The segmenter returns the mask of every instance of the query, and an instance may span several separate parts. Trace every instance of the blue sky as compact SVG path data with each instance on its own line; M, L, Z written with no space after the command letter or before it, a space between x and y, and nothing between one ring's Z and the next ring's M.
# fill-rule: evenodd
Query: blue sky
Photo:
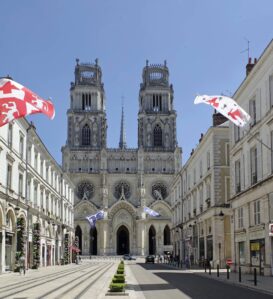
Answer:
M74 80L75 59L79 58L81 62L93 62L97 57L102 68L107 101L108 137L108 147L117 147L119 140L121 105L121 97L124 96L127 143L129 147L137 147L137 129L138 95L142 71L147 58L152 63L163 63L166 58L170 73L170 81L174 84L175 100L174 104L177 111L177 131L179 144L183 149L183 164L188 159L191 149L196 147L201 133L206 131L211 125L212 109L206 105L194 105L193 101L196 93L217 94L233 94L245 76L245 67L247 60L247 53L241 53L247 46L246 39L250 40L250 56L258 58L273 36L273 0L232 0L228 1L220 0L111 0L52 0L42 1L32 0L18 1L1 1L0 12L0 76L9 74L16 81L26 86L45 98L50 97L54 100L57 115L52 122L43 115L37 115L27 118L34 121L38 132L47 147L56 160L61 163L61 146L66 143L67 127L66 112L69 107L69 92L70 82Z

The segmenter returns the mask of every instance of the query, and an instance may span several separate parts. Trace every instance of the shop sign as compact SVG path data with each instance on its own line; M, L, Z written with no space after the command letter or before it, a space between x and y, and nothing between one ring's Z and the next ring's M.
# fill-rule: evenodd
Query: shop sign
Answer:
M259 251L260 249L260 243L256 242L257 243L251 243L250 246L251 251Z
M269 236L273 236L273 224L269 224Z

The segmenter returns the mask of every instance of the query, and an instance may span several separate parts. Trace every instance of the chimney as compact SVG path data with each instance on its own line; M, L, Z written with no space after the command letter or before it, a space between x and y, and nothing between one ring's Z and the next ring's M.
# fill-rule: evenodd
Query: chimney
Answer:
M220 125L228 120L227 118L220 113L214 113L213 116L213 127L219 126Z
M246 66L246 75L247 77L257 62L257 58L254 58L254 62L252 64L252 60L249 56L248 63Z

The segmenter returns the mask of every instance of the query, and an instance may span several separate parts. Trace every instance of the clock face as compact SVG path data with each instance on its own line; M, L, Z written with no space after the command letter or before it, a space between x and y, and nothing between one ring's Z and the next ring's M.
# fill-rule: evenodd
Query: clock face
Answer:
M124 199L129 199L131 195L130 185L127 182L121 181L115 185L114 190L114 195L116 199L120 199L122 196L126 198Z
M152 187L152 192L151 192L154 199L159 200L164 200L167 196L167 187L162 183L155 183Z
M78 184L77 191L77 195L80 199L91 200L94 194L94 187L92 183L85 181L86 182L81 182Z

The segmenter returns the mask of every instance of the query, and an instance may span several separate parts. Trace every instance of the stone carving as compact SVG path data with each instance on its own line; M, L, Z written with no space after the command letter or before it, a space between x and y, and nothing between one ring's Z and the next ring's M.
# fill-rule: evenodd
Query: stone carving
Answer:
M93 146L97 146L97 141L98 143L97 139L98 129L98 124L97 126L96 119L93 125Z
M93 197L94 193L94 185L89 182L85 181L80 183L79 183L77 187L77 195L80 199L85 200L89 200Z

